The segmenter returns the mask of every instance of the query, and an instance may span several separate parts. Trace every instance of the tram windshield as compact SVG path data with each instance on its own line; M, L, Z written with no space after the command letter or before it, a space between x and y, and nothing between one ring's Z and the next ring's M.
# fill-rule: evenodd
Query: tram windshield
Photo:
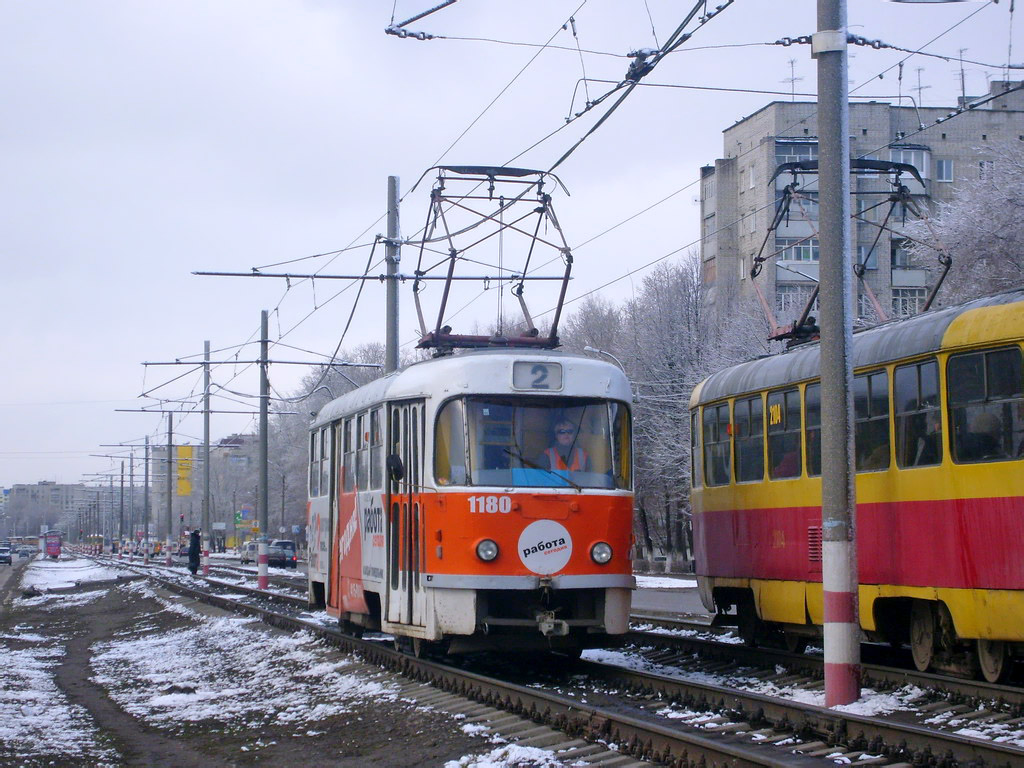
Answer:
M499 396L478 396L447 401L438 416L435 437L435 476L439 486L456 485L522 487L557 487L630 489L630 415L623 403L592 398Z

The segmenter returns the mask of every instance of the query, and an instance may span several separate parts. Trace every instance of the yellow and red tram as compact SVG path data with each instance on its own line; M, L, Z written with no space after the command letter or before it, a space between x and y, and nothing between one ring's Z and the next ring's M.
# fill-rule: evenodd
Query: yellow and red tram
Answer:
M485 649L575 651L627 630L633 576L631 569L632 504L630 387L621 369L600 360L550 351L493 349L444 356L417 363L327 403L314 420L310 434L309 601L323 606L353 633L368 629L392 633L415 651L432 643L452 653ZM567 462L549 461L548 448L558 439L568 444Z
M918 669L979 670L991 682L1006 676L1016 655L1024 652L1024 288L886 324L854 334L854 402L860 625L868 638L909 644ZM696 386L691 401L694 532L699 590L705 607L723 614L735 608L741 632L750 643L781 633L792 646L819 632L823 621L820 450L820 347L814 342L775 356L744 363L716 373Z

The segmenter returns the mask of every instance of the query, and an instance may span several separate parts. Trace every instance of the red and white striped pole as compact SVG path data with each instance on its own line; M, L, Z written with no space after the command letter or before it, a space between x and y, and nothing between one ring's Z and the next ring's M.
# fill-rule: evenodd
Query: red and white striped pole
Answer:
M812 56L816 58L818 79L819 199L821 370L821 436L825 702L828 707L852 703L860 698L860 630L858 618L858 585L852 383L853 379L852 344L853 292L851 262L848 77L846 0L818 0L818 31L812 36Z
M258 543L258 553L257 557L258 567L258 588L265 591L269 585L268 560L268 540L263 536Z
M208 548L203 550L202 555L202 572L203 576L209 576L210 570L210 552Z

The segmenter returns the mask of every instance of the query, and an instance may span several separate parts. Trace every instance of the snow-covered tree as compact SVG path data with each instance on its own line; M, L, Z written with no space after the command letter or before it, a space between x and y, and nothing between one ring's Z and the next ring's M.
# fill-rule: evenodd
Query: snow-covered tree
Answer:
M954 197L949 203L940 203L930 221L907 222L906 232L916 240L909 247L916 264L929 267L936 262L936 246L952 256L952 266L938 295L941 303L948 304L999 291L1024 282L1024 141L985 148L984 159L979 161L979 176L958 182L954 190Z

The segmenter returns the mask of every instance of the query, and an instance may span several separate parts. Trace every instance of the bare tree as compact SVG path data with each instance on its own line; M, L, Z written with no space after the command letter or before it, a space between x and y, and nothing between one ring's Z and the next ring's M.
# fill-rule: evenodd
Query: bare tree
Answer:
M979 161L978 177L958 182L951 202L939 204L936 214L928 221L909 222L905 230L914 240L909 247L916 263L925 265L935 262L936 248L945 250L952 258L953 264L939 295L943 303L953 303L1006 289L1024 281L1024 143L1011 143L983 149L992 158Z

